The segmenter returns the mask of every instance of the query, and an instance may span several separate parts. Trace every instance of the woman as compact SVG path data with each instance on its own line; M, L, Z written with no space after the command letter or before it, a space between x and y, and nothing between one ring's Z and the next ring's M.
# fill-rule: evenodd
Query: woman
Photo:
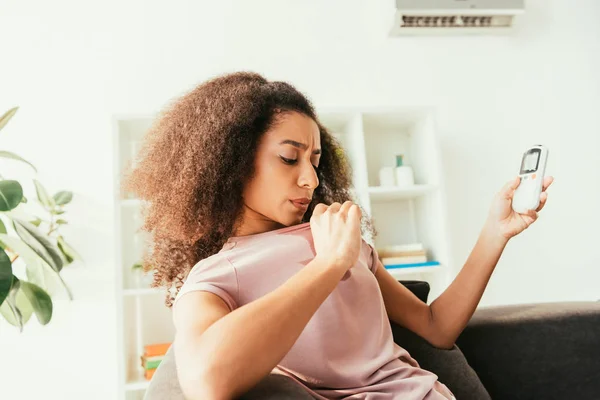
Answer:
M389 319L408 328L439 348L450 348L471 317L507 241L533 223L547 199L546 190L553 178L546 178L539 208L521 216L511 210L511 197L519 182L518 178L506 184L495 199L476 246L456 280L430 306L422 302L387 272L374 249L361 238L361 232L373 227L351 198L349 171L337 143L321 124L309 100L287 83L268 81L256 73L234 73L209 80L176 101L157 121L149 133L135 169L126 181L126 187L148 202L143 229L152 233L153 245L144 263L155 267L155 284L175 286L167 302L172 305L176 333L174 347L180 385L188 399L229 399L246 392L270 373L286 374L316 398L388 399L454 399L449 389L393 341Z

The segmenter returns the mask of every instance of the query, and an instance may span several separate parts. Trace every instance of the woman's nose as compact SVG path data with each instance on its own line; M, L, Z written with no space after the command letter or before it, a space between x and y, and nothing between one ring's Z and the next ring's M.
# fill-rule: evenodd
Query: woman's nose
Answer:
M318 176L316 171L314 167L311 163L305 163L301 170L300 175L298 181L298 186L303 187L314 189L318 186L319 182Z

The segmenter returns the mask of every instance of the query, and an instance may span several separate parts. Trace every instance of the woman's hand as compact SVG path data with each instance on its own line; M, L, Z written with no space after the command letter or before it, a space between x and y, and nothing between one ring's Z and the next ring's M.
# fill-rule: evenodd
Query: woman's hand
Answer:
M495 196L491 206L487 224L495 233L508 240L520 233L537 220L539 211L542 210L546 203L548 194L546 191L552 183L554 179L551 175L544 178L540 198L540 202L537 210L530 210L525 214L519 214L512 209L512 200L516 189L520 183L520 177L517 177L506 184L499 193Z
M346 201L342 206L340 203L334 203L329 206L321 203L316 206L313 212L310 222L315 249L317 254L316 257L324 260L329 266L346 270L350 269L357 261L361 247L361 234L360 225L362 214L359 207L350 201Z

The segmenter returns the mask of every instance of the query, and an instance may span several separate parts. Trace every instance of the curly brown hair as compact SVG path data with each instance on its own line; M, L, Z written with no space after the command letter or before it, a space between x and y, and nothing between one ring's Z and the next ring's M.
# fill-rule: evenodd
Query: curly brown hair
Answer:
M287 112L297 112L312 118L319 126L322 151L318 173L320 183L314 192L312 201L303 218L303 222L309 222L315 205L353 200L351 190L351 169L337 141L318 120L314 108L308 99L288 83L268 80L255 72L237 72L212 78L177 99L162 111L146 134L134 167L129 166L123 173L122 190L132 193L144 202L142 210L144 220L141 230L151 233L151 243L143 257L142 263L146 271L154 270L154 287L167 286L168 290L166 305L170 306L190 270L197 262L218 252L241 224L242 194L245 183L252 179L255 156L260 137L277 121L277 117ZM363 211L363 227L374 232L371 222Z

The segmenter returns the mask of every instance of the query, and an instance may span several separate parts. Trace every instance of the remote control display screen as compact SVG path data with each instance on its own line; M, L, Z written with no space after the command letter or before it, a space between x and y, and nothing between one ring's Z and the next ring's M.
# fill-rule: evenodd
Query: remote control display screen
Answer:
M525 154L522 161L521 169L520 173L522 174L535 172L538 167L538 163L540 155L540 149L532 149Z

